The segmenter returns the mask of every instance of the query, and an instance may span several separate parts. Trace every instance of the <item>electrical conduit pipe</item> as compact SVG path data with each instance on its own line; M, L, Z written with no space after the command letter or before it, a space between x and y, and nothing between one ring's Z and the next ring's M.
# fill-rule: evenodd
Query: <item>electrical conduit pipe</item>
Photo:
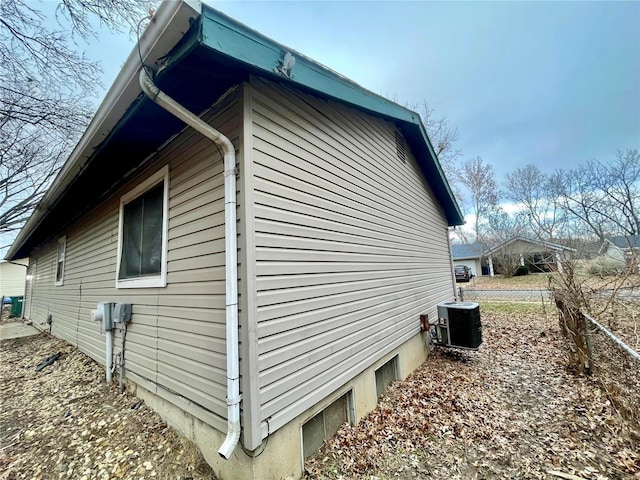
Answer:
M237 263L236 208L236 163L234 146L229 139L160 90L146 71L147 67L143 67L140 72L139 81L143 92L152 100L164 109L178 118L212 141L222 149L224 160L225 194L225 242L226 286L226 339L228 427L226 437L218 452L224 459L229 459L238 443L240 435L240 404L241 398L239 389L238 320Z
M113 333L110 329L105 331L106 339L105 351L106 371L106 383L110 384L112 380L112 368L113 346Z

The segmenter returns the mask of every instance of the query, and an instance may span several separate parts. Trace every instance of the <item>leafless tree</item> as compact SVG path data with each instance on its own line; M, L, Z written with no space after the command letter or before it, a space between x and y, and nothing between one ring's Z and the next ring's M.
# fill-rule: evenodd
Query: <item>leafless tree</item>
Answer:
M461 152L455 145L458 139L458 133L457 128L451 126L447 118L436 116L435 110L428 105L426 101L422 105L421 113L422 119L437 156L445 170L445 174L449 177L453 179L459 170L458 161L461 156Z
M485 222L480 226L479 237L484 245L489 248L505 242L515 237L527 237L529 233L525 217L521 214L508 214L501 206L490 210L485 217Z
M591 160L571 170L557 170L551 180L554 191L567 215L571 216L583 223L602 241L608 234L626 234L631 235L640 233L640 156L637 150L619 150L614 160L608 163Z
M458 176L459 182L469 191L469 199L467 203L470 205L470 212L475 217L473 230L476 238L480 238L480 227L488 214L497 208L500 197L500 191L497 183L495 179L495 173L491 164L485 164L480 156L463 162L461 170Z
M2 136L0 143L0 233L6 233L19 229L39 199L64 159L67 152L71 145L70 139L54 135L55 131L39 130L14 122L1 128Z
M451 126L447 118L443 116L437 116L434 109L429 106L425 100L420 111L422 119L433 147L454 195L461 209L464 209L463 198L460 181L460 168L459 161L462 155L461 150L457 148L458 134L457 128Z
M553 191L550 176L542 171L535 165L529 164L506 175L505 188L506 197L510 200L521 206L532 231L539 239L552 241L557 238L565 222L564 211Z
M461 199L458 181L460 169L459 164L459 160L462 154L460 150L455 146L458 139L458 133L457 128L451 126L446 116L437 116L435 109L431 108L425 100L422 104L415 104L405 103L406 107L419 113L437 157L442 167L446 177L459 204Z
M601 191L615 214L611 215L612 222L624 233L629 235L640 234L640 155L637 150L618 150L615 158L611 163L595 162L596 173L595 180L596 188Z
M48 18L34 3L27 0L0 0L0 234L19 229L53 178L88 122L94 107L93 98L100 87L101 67L80 53L78 43L96 39L96 24L115 32L134 31L139 20L147 16L152 2L145 0L60 0L55 13L55 19Z
M517 244L507 243L516 237L526 236L528 232L527 227L526 220L523 215L516 214L516 215L509 214L500 207L496 207L491 209L485 216L485 221L479 226L478 239L483 245L485 250L501 245L504 247L492 254L492 260L496 269L506 276L512 276L520 265L520 258L519 251L516 250Z

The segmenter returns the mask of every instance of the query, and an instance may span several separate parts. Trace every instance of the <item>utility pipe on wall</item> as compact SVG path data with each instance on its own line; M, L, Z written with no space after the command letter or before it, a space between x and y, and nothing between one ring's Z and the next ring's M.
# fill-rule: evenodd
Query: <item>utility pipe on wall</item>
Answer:
M143 67L140 72L139 81L143 92L152 100L164 109L178 118L212 141L222 149L224 161L225 193L225 245L226 299L226 336L227 382L228 428L225 440L217 452L226 459L230 458L239 440L240 434L240 404L241 398L239 389L238 320L237 261L236 204L236 162L234 146L229 139L160 90L155 84L147 72L147 67Z
M106 370L106 383L110 384L112 380L112 368L113 346L113 334L112 330L105 331L106 339L106 346L105 350L106 350L105 356Z

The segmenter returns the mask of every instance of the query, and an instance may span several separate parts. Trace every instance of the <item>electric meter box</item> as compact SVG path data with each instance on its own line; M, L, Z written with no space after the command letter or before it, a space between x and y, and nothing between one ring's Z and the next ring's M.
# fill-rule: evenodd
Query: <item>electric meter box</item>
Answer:
M100 323L100 327L101 331L109 331L114 329L113 316L114 306L114 302L99 302L96 309L91 311L91 316L92 320Z

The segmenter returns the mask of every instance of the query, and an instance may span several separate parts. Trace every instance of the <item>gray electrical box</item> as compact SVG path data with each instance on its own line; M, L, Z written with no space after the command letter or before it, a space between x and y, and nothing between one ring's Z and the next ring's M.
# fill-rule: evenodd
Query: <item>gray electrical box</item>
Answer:
M114 322L121 323L125 323L131 320L132 304L117 303L115 305L113 318Z

